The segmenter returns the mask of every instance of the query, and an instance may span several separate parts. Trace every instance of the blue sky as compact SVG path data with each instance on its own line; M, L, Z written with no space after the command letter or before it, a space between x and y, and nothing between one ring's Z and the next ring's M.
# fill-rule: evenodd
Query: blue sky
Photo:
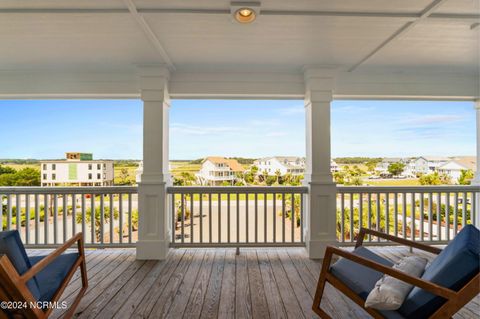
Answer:
M93 152L95 158L140 159L142 152L142 105L140 100L47 100L40 101L19 100L0 100L0 158L63 158L65 151ZM475 122L473 102L371 101L335 101L332 106L332 156L380 156L451 155L473 155L475 151ZM170 115L170 159L193 159L211 155L253 157L277 155L305 155L304 101L233 101L211 100L173 100Z

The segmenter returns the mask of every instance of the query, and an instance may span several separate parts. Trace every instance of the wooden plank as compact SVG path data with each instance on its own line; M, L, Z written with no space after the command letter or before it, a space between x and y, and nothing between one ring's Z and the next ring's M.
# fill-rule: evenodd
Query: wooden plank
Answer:
M287 317L280 294L278 290L277 283L270 265L266 251L262 249L262 250L258 249L257 252L259 266L265 291L269 314L271 318L285 318Z
M166 317L169 318L181 318L184 313L186 308L199 271L202 264L205 253L205 250L201 250L194 257L183 280L180 285L176 293L175 297Z
M257 254L255 250L246 250L247 260L247 264L250 289L251 294L252 308L252 314L253 318L269 318L268 305L266 299L262 278L258 262Z
M223 318L230 319L235 317L235 290L236 272L235 249L226 249L225 260L223 272L221 292L220 299L220 303L218 313L218 317Z
M251 299L248 278L248 273L246 256L245 254L241 254L236 256L236 279L235 306L235 317L240 318L252 318Z
M102 294L97 297L80 315L81 318L93 318L97 316L102 317L107 317L116 312L140 282L151 269L154 265L156 261L135 260L129 267L104 290Z
M185 249L175 249L170 251L167 261L159 261L154 268L148 275L132 293L128 299L118 311L114 314L114 318L123 318L125 319L133 317L133 313L144 304L146 300L150 297L153 291L159 294L163 291L163 289L171 275L185 253Z
M225 249L217 249L215 256L208 286L200 317L203 318L218 318L219 305L220 301L220 296L222 285L222 279L224 267L225 255Z
M87 290L85 294L82 298L74 314L79 315L88 308L90 304L105 293L109 286L117 280L122 273L126 272L130 275L129 269L133 268L136 271L139 265L144 263L144 261L135 261L135 256L129 254L127 258L122 262L118 264L114 264L114 268L109 268L102 272L101 276L97 276L89 281L89 285Z
M302 310L293 291L293 288L290 283L285 272L280 260L275 252L270 250L267 253L275 280L278 286L278 289L288 318L305 318Z
M215 250L207 250L204 259L193 288L184 314L184 318L197 318L200 316L202 307L205 299L212 269L214 257L215 257Z
M157 290L157 285L152 286L148 294L146 299L143 300L141 305L137 308L132 317L141 318L145 318L149 316L153 318L159 318L163 316L167 313L178 288L183 279L190 264L194 256L195 250L188 250L188 248L182 258L170 274L168 280L162 288L161 290Z
M311 308L313 303L313 298L308 292L304 284L288 254L283 250L277 248L276 252L281 262L289 280L294 292L297 299L301 307L306 318L318 318Z

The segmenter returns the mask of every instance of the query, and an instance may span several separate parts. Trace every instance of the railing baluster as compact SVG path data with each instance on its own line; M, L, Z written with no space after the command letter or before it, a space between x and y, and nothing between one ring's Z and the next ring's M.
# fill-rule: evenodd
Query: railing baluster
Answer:
M440 241L441 241L443 236L442 231L442 221L443 223L442 216L442 212L441 214L442 208L442 200L443 202L442 196L443 194L440 190L437 194L437 240ZM449 208L447 207L446 207L447 209Z
M304 240L303 234L304 230L304 194L301 193L300 196L300 233L300 240L303 244Z
M109 227L110 233L110 243L113 243L114 241L114 203L113 194L109 194L109 202L110 208L109 206L110 218L110 223Z
M345 218L345 195L343 192L341 195L341 205L340 214L341 218L340 231L340 239L342 243L345 242L344 228Z
M256 192L254 195L255 206L254 204L255 212L255 221L254 225L255 231L255 243L258 243L258 208L258 195Z
M267 193L262 194L264 195L264 242L266 243L268 241L267 236Z
M416 195L413 191L411 194L411 235L411 240L414 241L415 241L416 236L415 231L416 233L416 227L415 222L416 224L416 220L415 211L416 213L415 206L416 206L415 203Z
M361 191L359 194L359 231L363 226L363 194Z
M86 206L85 194L81 194L81 206L82 224L82 229L83 239L85 242L86 238L86 210L85 206Z
M72 236L73 236L77 233L76 228L76 215L77 215L76 195L74 192L71 196L72 198Z
M49 195L48 194L44 194L44 244L48 244L49 240L49 208L48 199Z
M389 206L390 193L386 191L385 196L385 233L390 234L390 228L389 224L390 220L390 204Z
M35 194L34 198L35 208L35 244L38 245L39 243L39 234L40 214L39 195L40 194Z
M420 193L420 204L419 202L420 208L420 241L424 241L424 193Z
M446 240L449 241L450 241L450 194L448 191L446 194L445 213L446 232Z
M16 223L15 221L16 230L19 231L21 237L20 227L21 225L21 199L20 194L16 194L15 198L16 202Z
M95 204L95 195L93 192L91 195L90 212L91 234L91 243L94 244L96 240L95 219L96 219Z
M239 243L240 241L240 228L239 224L240 222L240 218L239 199L240 195L238 192L236 195L236 242Z
M194 237L194 198L195 194L194 193L190 193L190 239L191 243L193 243Z
M180 219L181 228L180 233L181 231L181 238L180 236L181 243L184 243L184 239L185 235L184 230L185 210L185 196L182 192L181 196L180 209ZM177 214L174 214L174 217L178 219Z
M103 244L104 244L104 195L102 194L100 194L100 243ZM94 217L92 218L95 218L95 214L93 215Z
M291 195L291 241L292 243L295 242L295 237L294 239L295 232L295 228L296 222L295 224L296 219L295 212L295 195L293 192Z
M276 235L276 193L273 193L273 243L275 243L277 242Z
M398 200L398 194L396 191L394 194L394 234L397 238L398 236Z
M222 230L221 225L222 227L221 218L222 213L221 206L222 203L221 198L221 194L219 193L217 194L218 208L218 220L217 218L218 226L218 243L220 243L222 242L222 238L221 233L222 235Z
M200 239L200 243L203 243L203 193L199 193L199 202L200 226L200 233L199 231Z
M176 201L176 197L177 193L173 192L171 195L172 200L171 203L171 217L172 215L171 222L171 229L172 243L175 243L176 241L176 228L177 218L176 205L175 207Z
M471 194L471 221L475 226L475 221L477 220L477 215L476 217L477 212L477 208L478 202L477 203L476 193L472 191ZM478 227L480 227L480 225L476 225Z
M368 199L367 197L368 203L368 213L367 211L368 217L367 215L368 221L368 228L371 229L371 193L368 193ZM368 242L371 242L371 235L368 235ZM342 202L343 204L343 199ZM342 223L343 225L343 220Z
M245 223L246 237L245 242L248 243L249 241L249 197L249 193L246 193L245 195L246 199L245 204Z
M354 234L354 228L353 230L354 224L354 220L353 222L354 216L354 210L353 201L354 193L350 193L350 234L349 232L350 238L350 242L353 242Z
M123 243L123 194L121 193L118 194L119 206L119 243ZM83 226L84 221L83 216L83 210L84 204L83 195L82 198L82 230L84 225Z
M377 202L376 209L376 229L377 231L381 231L380 219L381 207L381 193L376 193L376 198ZM379 236L378 238L377 236L377 242L381 241L380 240Z
M454 221L453 219L454 234L455 236L458 232L458 194L456 191L454 194Z
M407 208L406 201L406 192L402 193L402 236L403 238L407 238L406 232L407 230L407 217L406 212Z
M209 224L209 243L212 243L212 193L209 193L208 197L209 199L209 214L208 218Z
M68 207L67 202L68 196L67 194L63 194L62 201L63 212L62 215L62 219L63 225L62 223L63 231L63 242L66 242L68 238L67 229L67 225Z
M433 196L432 192L429 192L428 197L428 202L429 204L428 211L429 237L429 241L433 241L432 240L433 234L432 236L433 228L433 204L432 199L433 201Z
M285 207L285 193L282 193L282 242L285 243L286 232L285 229L286 214Z
M7 221L6 226L7 224L7 230L11 230L12 228L12 205L11 200L12 202L11 196L9 193L7 196Z
M462 213L462 228L465 227L466 223L467 215L466 216L467 208L467 193L465 192L463 192Z
M58 219L58 198L57 194L53 194L53 230L54 244L57 244L58 242L58 227L57 223Z
M128 195L128 225L129 223L128 232L129 239L128 242L131 243L132 243L132 235L133 231L132 218L132 213L133 215L132 208L132 195L130 192ZM138 217L139 213L138 208L137 209L137 222L138 224L139 215ZM137 203L138 201L138 196L137 198ZM138 230L138 226L137 224L137 228Z
M26 207L25 216L25 241L27 245L30 244L30 194L26 194L25 197L25 203ZM0 210L0 215L2 215L3 210ZM3 225L1 223L1 216L0 218L0 225ZM1 201L1 195L0 197L0 203ZM1 202L0 204L0 208L2 208L1 206Z
M230 201L230 193L228 193L227 196L227 242L230 243L231 241L230 235L230 231L231 227L230 226L231 222L231 218Z

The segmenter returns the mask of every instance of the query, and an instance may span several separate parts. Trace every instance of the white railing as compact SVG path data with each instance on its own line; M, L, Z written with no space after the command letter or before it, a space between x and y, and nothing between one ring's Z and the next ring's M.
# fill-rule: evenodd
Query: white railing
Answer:
M304 196L308 191L308 187L169 187L167 191L170 196L172 228L171 247L222 247L271 246L304 246L303 236L304 214Z
M462 227L469 223L474 223L477 204L476 197L480 192L480 186L434 186L362 187L351 186L353 187L337 187L337 240L343 244L350 244L355 241L360 227L366 227L416 241L441 244L446 243L454 237ZM378 238L373 239L369 237L364 242L386 244Z
M111 246L121 247L134 246L137 239L138 217L138 203L137 187L0 187L0 204L1 208L0 221L1 229L6 230L17 229L20 233L22 239L26 246L41 246L48 247L58 245L65 242L74 234L81 231L84 235L85 245L94 247Z

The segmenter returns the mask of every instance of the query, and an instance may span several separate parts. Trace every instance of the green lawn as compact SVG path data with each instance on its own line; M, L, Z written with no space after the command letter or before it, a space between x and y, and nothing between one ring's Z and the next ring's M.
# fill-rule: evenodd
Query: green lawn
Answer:
M374 180L364 179L364 184L370 186L416 186L420 185L418 179L394 179L378 180Z

